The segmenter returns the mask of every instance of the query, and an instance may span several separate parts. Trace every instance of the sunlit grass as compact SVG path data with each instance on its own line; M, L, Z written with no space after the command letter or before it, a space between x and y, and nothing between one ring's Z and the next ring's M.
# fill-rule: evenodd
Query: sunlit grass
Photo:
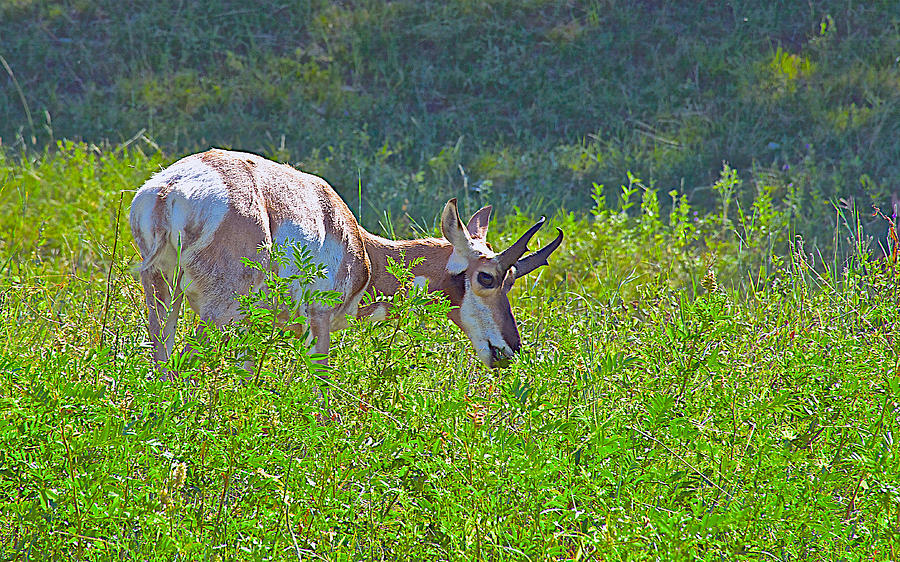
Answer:
M584 218L561 213L549 221L566 229L566 240L548 267L523 280L510 295L523 337L523 351L508 368L489 372L442 314L408 301L409 313L382 324L357 323L334 337L329 382L303 375L305 363L290 353L273 353L262 366L258 384L224 362L198 365L190 381L160 382L151 372L140 286L129 269L137 259L118 207L121 190L137 185L163 161L157 153L72 146L36 162L3 161L8 182L0 204L25 211L4 214L0 224L5 241L0 291L0 524L5 558L110 559L468 559L876 559L896 559L900 508L898 451L897 281L893 264L869 264L863 239L851 258L823 264L813 248L797 245L781 256L770 251L789 226L778 210L763 203L739 211L698 213L676 192L673 213L661 212L655 194L634 177L609 204L598 190L594 212ZM500 247L531 225L527 216L512 215L495 224L495 244ZM82 220L52 221L57 204L80 216ZM726 195L733 177L726 168L714 192ZM329 407L316 404L316 386L328 386ZM93 205L84 194L66 195L71 185L93 190ZM192 331L190 314L178 339Z

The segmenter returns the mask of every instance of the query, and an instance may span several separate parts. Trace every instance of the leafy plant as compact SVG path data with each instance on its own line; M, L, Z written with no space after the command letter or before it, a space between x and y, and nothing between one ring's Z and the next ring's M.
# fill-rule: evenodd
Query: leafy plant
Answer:
M361 306L383 305L387 311L387 321L382 325L375 326L366 321L351 323L358 333L350 345L371 350L369 354L361 354L344 365L353 387L365 389L362 395L363 400L377 407L398 406L405 396L404 379L422 366L424 360L436 358L435 349L446 345L448 341L446 335L435 331L434 326L447 322L446 317L450 309L449 301L441 296L429 293L428 286L415 284L412 270L423 258L407 262L404 255L398 262L389 256L387 264L388 273L398 280L398 290L391 296L365 294Z
M318 362L328 357L307 353L312 340L306 314L310 306L334 306L340 302L341 293L311 288L317 280L328 276L325 268L316 262L305 246L287 240L283 244L275 243L257 249L261 259L241 258L244 266L258 273L259 281L246 295L235 295L243 319L241 323L220 327L208 322L203 322L197 332L199 337L189 338L188 343L199 361L201 370L223 365L227 358L236 359L246 366L253 365L253 382L257 385L267 360L275 353L287 358L294 364L294 372L298 368L315 377L328 369ZM173 358L171 367L176 371L185 369L184 358ZM286 381L293 379L293 373Z

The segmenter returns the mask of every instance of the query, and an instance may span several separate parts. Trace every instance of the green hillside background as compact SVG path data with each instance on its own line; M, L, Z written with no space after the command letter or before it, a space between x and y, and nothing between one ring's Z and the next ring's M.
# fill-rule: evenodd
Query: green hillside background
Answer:
M514 206L534 211L589 208L593 182L616 192L629 171L665 196L672 188L689 194L692 203L710 207L715 196L710 189L725 161L745 178L741 199L745 204L764 189L790 209L796 229L827 245L840 199L889 208L900 181L900 10L895 2L629 2L469 1L321 2L165 1L155 2L6 0L0 3L0 53L6 62L0 76L0 137L5 151L42 150L62 138L115 145L144 136L173 156L217 146L257 152L325 176L369 225L390 213L394 222L431 220L449 196L464 195L469 208L491 201L505 214Z

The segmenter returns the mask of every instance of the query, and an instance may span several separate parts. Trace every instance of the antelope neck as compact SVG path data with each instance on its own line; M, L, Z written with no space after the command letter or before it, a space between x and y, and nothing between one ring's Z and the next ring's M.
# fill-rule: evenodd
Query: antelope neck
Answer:
M371 269L370 291L388 295L394 294L399 287L397 280L387 270L388 256L398 263L403 259L407 265L421 256L424 260L412 269L413 275L427 277L430 290L445 290L450 281L450 275L447 270L447 263L453 250L452 246L447 240L439 238L428 238L412 240L391 240L369 233L360 227L366 252L369 258Z

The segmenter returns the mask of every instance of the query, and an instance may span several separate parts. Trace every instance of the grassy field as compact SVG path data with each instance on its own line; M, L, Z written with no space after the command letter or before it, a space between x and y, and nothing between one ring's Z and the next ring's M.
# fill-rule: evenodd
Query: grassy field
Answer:
M894 2L525 2L260 2L117 2L0 0L0 363L0 560L66 560L895 560L900 559L900 382L898 240L891 210L900 178L900 14ZM494 203L491 243L498 248L516 239L541 212L550 218L535 247L561 226L567 238L550 263L515 287L511 295L524 350L504 369L486 370L439 304L400 294L394 318L382 324L356 324L333 336L330 378L318 379L298 342L258 325L228 340L213 337L182 369L190 379L164 383L151 373L137 255L125 220L133 191L152 173L185 153L212 145L255 151L327 177L370 231L390 235L434 234L442 204L455 195L464 214ZM273 346L256 380L240 370L238 355L268 337ZM184 345L197 319L188 311L177 338ZM328 408L316 404L317 385L328 389Z
M0 417L0 525L4 558L29 559L480 559L501 560L772 559L887 560L900 556L900 460L896 443L900 397L896 335L898 294L894 265L868 266L865 243L835 266L796 241L786 256L771 254L771 239L788 233L772 206L758 205L736 220L720 212L696 214L680 196L670 217L661 218L656 194L635 179L607 204L600 194L590 215L559 214L550 220L569 235L548 269L514 289L513 302L525 349L506 370L487 371L440 310L411 298L398 300L398 317L381 325L358 324L339 334L333 347L329 411L315 405L315 379L307 373L303 351L288 343L266 361L258 382L246 381L232 355L216 345L185 369L194 380L163 384L151 375L139 285L129 269L138 260L123 220L128 191L165 159L134 147L105 151L68 143L52 155L30 160L0 159L0 177L4 178L2 237L18 243L5 251L0 290ZM495 244L506 244L531 223L515 214L495 225ZM726 169L716 184L716 193L734 192L736 177ZM858 222L849 214L839 237L858 237Z

